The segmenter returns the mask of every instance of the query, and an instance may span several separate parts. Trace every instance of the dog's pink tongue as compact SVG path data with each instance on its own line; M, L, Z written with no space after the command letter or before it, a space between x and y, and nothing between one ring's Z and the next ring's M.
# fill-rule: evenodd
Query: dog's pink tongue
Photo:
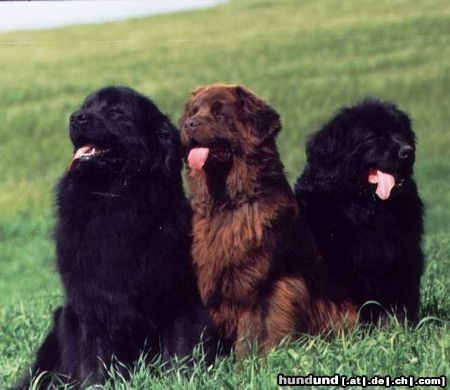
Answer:
M383 171L372 169L369 174L368 181L373 184L377 184L376 194L378 195L380 199L385 200L389 198L391 191L395 184L395 179L393 175L387 173L381 172Z
M68 167L68 171L75 167L77 161L81 156L90 152L94 149L95 151L95 147L92 145L88 144L83 146L78 149L70 162Z
M189 152L188 159L188 163L190 168L196 170L201 170L206 162L209 152L209 148L199 147L195 148L194 148Z

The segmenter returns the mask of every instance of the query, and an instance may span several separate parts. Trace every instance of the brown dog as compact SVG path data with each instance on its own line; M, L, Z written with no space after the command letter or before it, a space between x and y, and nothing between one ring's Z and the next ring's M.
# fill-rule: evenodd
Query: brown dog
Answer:
M250 337L249 341L256 341L265 351L274 346L284 337L294 332L315 334L355 324L356 316L355 306L321 287L323 283L314 277L314 258L307 232L298 216L298 205L285 177L274 139L281 128L279 116L273 108L242 86L216 84L196 90L181 119L182 140L188 164L188 183L193 211L193 257L202 299L225 338L241 356L246 353L245 337Z

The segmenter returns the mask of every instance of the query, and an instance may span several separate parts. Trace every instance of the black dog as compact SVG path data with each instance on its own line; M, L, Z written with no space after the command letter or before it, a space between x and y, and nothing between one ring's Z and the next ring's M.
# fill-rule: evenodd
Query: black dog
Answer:
M68 170L57 188L58 222L55 234L57 249L57 264L64 288L64 306L55 312L53 328L38 352L36 361L31 370L31 377L45 370L53 374L41 383L42 388L55 382L56 373L78 386L105 382L105 368L116 360L128 366L137 360L142 352L150 359L160 352L167 361L172 355L188 355L199 340L209 319L200 302L190 258L190 211L182 188L179 132L149 99L128 88L122 87L108 87L95 92L87 97L80 110L70 117L70 135L75 153ZM26 387L32 378L26 377L20 386Z
M423 207L412 176L415 157L415 138L408 116L393 105L375 100L368 99L355 106L343 109L317 132L312 136L307 144L307 159L306 168L296 184L296 195L316 238L319 249L335 282L349 289L357 303L362 304L368 301L377 301L384 308L368 305L361 311L362 319L368 321L378 321L384 313L396 314L399 319L408 318L413 321L417 319L420 294L420 279L423 267L423 255L421 249L421 241L423 230Z

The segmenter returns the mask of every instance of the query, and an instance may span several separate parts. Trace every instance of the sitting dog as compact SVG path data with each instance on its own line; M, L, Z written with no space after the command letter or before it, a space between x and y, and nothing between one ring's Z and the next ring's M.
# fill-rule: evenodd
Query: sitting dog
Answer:
M359 104L343 109L311 137L307 145L307 161L305 169L296 185L296 195L335 283L350 290L355 301L360 305L368 301L377 301L380 305L366 305L361 312L364 320L374 322L387 318L383 313L396 314L401 321L406 316L413 321L418 318L420 281L423 267L423 257L421 249L423 209L412 174L415 157L415 138L408 116L393 105L375 100L367 99Z
M279 117L275 110L243 86L217 84L197 89L186 106L181 122L182 143L188 166L187 178L193 215L193 246L192 253L201 297L215 323L221 331L225 341L235 347L238 357L248 353L248 342L256 341L263 350L267 351L293 332L320 333L334 328L341 329L355 322L356 310L353 304L337 294L332 294L313 280L315 265L314 250L311 246L307 230L299 217L297 201L285 177L274 139L281 128Z
M105 369L117 360L128 368L143 353L150 359L160 352L166 361L174 355L187 355L200 340L201 334L208 323L208 316L201 303L196 284L190 256L190 209L182 188L180 141L178 131L149 99L126 87L106 87L88 96L79 110L70 116L70 137L75 151L67 172L57 187L58 221L55 234L58 269L64 286L64 306L55 312L53 328L39 350L30 375L25 378L19 387L28 387L33 376L45 371L51 373L41 383L42 389L60 380L78 386L105 382Z

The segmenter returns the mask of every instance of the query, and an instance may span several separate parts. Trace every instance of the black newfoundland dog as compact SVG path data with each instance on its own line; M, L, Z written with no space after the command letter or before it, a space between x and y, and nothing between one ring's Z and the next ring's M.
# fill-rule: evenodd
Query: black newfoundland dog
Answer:
M174 355L188 355L199 341L209 319L200 302L190 258L190 211L182 188L179 132L149 99L126 87L107 87L88 95L81 108L70 117L70 137L74 147L74 156L57 189L58 221L55 234L57 251L57 264L64 288L64 305L54 313L54 326L39 350L30 375L25 378L19 387L27 387L32 377L44 371L50 373L39 387L44 388L62 378L78 386L105 382L106 368L117 360L129 367L143 352L150 359L161 352L165 361Z
M375 301L382 305L365 305L361 312L362 320L376 322L384 318L386 313L395 315L401 320L407 318L413 321L417 320L420 295L420 281L423 265L421 242L423 230L423 207L412 176L415 157L415 138L408 116L393 105L372 99L367 99L352 107L344 108L319 131L312 136L307 144L307 159L306 168L296 184L296 196L314 233L320 253L324 260L334 281L350 290L355 300L361 305L368 301Z

